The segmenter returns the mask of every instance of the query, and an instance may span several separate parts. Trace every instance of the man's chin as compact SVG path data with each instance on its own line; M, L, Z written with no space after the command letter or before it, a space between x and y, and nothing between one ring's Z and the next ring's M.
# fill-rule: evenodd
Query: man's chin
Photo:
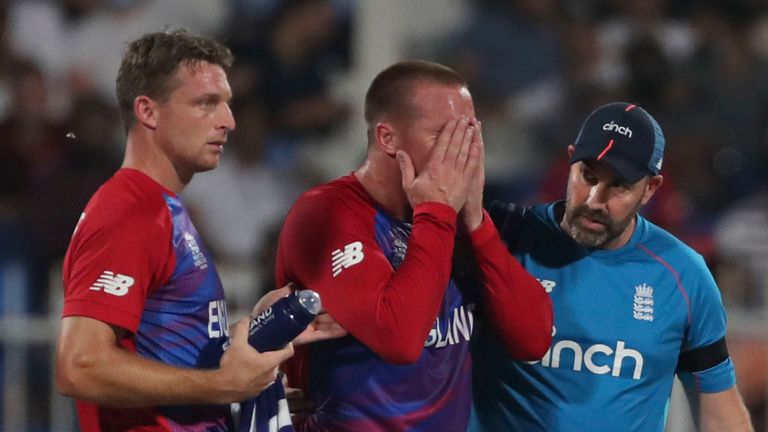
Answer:
M608 235L604 232L597 232L580 227L578 227L570 233L573 240L581 246L592 248L599 248L606 243Z
M204 172L213 170L219 167L220 163L220 160L218 156L214 159L206 160L199 168L198 172Z

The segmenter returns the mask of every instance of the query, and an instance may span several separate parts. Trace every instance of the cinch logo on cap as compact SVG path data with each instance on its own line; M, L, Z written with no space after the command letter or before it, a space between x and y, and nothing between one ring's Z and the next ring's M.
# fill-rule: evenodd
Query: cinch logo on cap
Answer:
M618 125L612 121L609 123L604 124L602 129L608 131L614 131L626 136L631 139L632 135L632 130L627 127Z
M661 128L653 117L640 107L634 104L623 102L614 102L602 106L593 111L584 122L574 143L575 149L570 158L570 163L592 159L607 162L628 184L634 184L645 176L659 174L661 167L665 143Z

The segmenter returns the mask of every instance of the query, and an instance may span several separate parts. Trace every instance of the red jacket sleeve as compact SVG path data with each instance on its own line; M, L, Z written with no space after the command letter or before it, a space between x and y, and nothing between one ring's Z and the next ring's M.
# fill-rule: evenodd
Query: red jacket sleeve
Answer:
M412 228L404 260L397 270L393 268L378 243L375 225L376 211L363 200L341 198L337 194L309 192L299 199L287 216L279 241L277 264L277 282L280 286L290 281L319 292L324 307L332 317L352 335L387 361L394 363L411 363L417 360L440 307L449 278L456 225L456 212L446 204L424 203L415 208Z
M517 260L508 251L501 239L489 215L485 212L482 224L469 235L470 240L481 275L484 288L482 296L486 312L491 323L503 342L506 348L513 357L520 360L538 360L545 354L550 345L553 321L553 310L551 300L537 279L527 272Z

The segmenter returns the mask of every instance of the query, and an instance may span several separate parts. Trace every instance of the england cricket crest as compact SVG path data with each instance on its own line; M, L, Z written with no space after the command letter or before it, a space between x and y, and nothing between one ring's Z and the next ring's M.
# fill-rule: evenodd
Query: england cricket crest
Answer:
M650 286L646 284L642 284L635 287L635 294L633 298L633 317L638 320L653 321L653 314L654 310L653 307L654 303L653 294L654 289Z

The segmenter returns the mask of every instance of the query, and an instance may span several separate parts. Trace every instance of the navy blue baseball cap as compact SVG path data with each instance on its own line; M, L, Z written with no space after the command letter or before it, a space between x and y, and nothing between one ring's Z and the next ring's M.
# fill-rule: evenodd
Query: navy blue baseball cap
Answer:
M658 174L662 168L665 139L662 131L655 119L642 108L634 104L623 102L605 104L592 112L585 121L575 141L575 151L570 159L570 163L586 160L606 161L627 183L634 184L645 176Z

